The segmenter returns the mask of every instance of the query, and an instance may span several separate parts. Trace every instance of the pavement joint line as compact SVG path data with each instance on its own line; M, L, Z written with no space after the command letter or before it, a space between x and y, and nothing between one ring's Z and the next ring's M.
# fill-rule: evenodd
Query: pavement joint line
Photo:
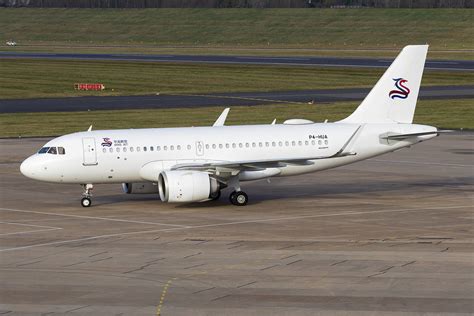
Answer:
M114 258L112 257L106 257L108 258L103 258L95 260L90 261L90 263L93 263L102 261Z
M225 294L227 295L223 295L213 299L210 301L215 301L228 297L232 295L230 294Z
M211 98L222 99L227 99L246 100L251 101L272 102L279 103L296 104L309 104L306 102L292 101L280 100L270 99L256 98L246 97L228 96L224 96L200 94L166 94L168 95L177 96L181 96L202 97Z
M89 256L89 257L93 257L98 255L108 253L108 251L104 251L102 252L96 253Z
M237 286L236 287L236 288L240 288L244 287L257 283L257 281L253 281L248 283L247 283Z
M64 313L68 313L73 311L77 311L77 310L89 307L91 305L84 305L86 306L82 306L69 310L62 312Z
M415 260L413 261L411 261L403 264L399 267L403 267L416 263L416 260Z
M38 261L29 262L27 263L17 264L16 267L20 267L22 266L29 265L37 263L42 262L42 260L38 260Z
M189 229L223 226L232 225L251 223L255 223L275 221L288 220L292 220L308 218L328 217L337 216L353 215L370 214L388 213L403 212L420 211L425 210L441 210L448 209L467 208L471 208L472 204L468 206L464 205L462 206L457 206L435 207L428 207L405 209L397 209L374 211L366 211L346 212L327 214L307 215L301 216L285 217L265 219L244 221L213 224L195 226L191 226Z
M210 290L215 289L215 287L212 287L208 288L201 290L191 293L192 294L196 294L206 291Z
M294 255L290 255L282 258L279 260L289 259L289 258L297 256L299 254L292 254Z
M260 269L258 270L262 271L274 268L275 267L280 266L280 264L276 264L274 265L268 266Z
M349 260L343 260L341 261L336 262L332 264L330 265L333 266L347 262Z
M392 163L405 164L403 163L410 164L430 165L446 166L453 167L474 167L474 165L455 164L447 163L424 162L413 161L393 160L373 159L369 159L368 161L378 162L387 163Z
M473 205L463 205L461 206L431 207L427 207L407 209L397 209L373 211L346 212L327 214L307 215L303 216L283 217L266 219L243 221L193 226L178 227L152 230L134 231L130 232L101 235L75 239L50 242L46 243L0 249L0 252L14 251L18 250L29 249L43 246L60 245L69 243L87 241L105 238L142 234L162 232L170 232L193 229L207 228L242 224L289 220L293 220L310 218L346 216L368 214L392 213L403 212L409 212L437 210L443 210L465 208L471 208ZM0 210L4 210L2 207Z
M303 261L303 259L298 259L300 260L296 260L286 264L287 266L290 265Z
M120 219L101 217L97 217L81 215L64 214L58 213L42 212L36 211L24 210L5 208L0 208L0 210L7 211L16 212L20 212L36 214L67 217L85 219L90 219L110 221L120 222L133 223L152 225L170 226L175 227L179 227L186 228L191 226L183 225L171 224L152 222L137 221Z

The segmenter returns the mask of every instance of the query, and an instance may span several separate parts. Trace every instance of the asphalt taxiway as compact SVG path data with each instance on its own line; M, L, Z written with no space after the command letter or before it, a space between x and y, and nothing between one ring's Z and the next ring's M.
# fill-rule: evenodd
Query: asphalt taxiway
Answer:
M0 285L0 315L50 315L63 314L92 315L259 315L468 315L474 314L473 205L474 164L473 133L454 133L445 135L401 151L345 167L314 174L242 184L251 198L247 207L232 207L223 196L218 202L181 205L162 204L155 195L126 195L121 193L119 185L96 185L93 207L85 209L79 205L81 188L77 185L63 185L42 183L24 178L19 172L19 162L40 147L47 139L20 139L0 140Z
M75 53L45 53L33 52L29 53L15 52L0 52L0 58L26 58L55 59L55 60L66 59L97 60L128 61L159 62L194 63L219 64L264 65L284 65L307 66L341 67L348 68L359 67L370 68L387 68L392 63L393 59L379 58L352 58L330 57L316 57L308 56L300 57L290 56L282 57L260 56L207 55L150 55L128 54L97 54ZM474 71L474 61L468 60L426 60L425 69L455 71Z
M0 113L41 112L74 111L103 110L146 109L175 108L186 108L212 106L246 106L281 103L307 103L316 104L341 101L363 100L370 90L365 88L347 88L345 89L327 89L292 91L252 92L204 94L167 94L132 96L120 96L57 98L20 99L0 99ZM474 86L469 85L465 86L435 86L421 87L419 97L421 99L447 99L474 98Z

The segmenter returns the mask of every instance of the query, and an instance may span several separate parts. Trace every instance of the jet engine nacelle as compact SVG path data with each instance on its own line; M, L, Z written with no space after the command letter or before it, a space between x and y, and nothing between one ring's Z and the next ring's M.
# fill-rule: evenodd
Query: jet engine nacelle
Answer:
M146 182L144 183L122 183L122 188L125 194L144 194L157 193L158 191L157 185L150 182Z
M216 179L211 177L206 172L192 171L183 171L178 170L174 171L164 171L159 174L158 183L160 197L163 202L195 202L208 200L213 195L219 192L221 185Z

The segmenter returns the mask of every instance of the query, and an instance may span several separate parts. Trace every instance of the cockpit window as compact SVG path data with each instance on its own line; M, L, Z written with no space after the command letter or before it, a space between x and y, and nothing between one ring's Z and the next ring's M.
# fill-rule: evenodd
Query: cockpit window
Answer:
M65 151L64 147L42 147L38 152L38 154L45 154L45 153L57 155L55 154L64 155L65 155Z

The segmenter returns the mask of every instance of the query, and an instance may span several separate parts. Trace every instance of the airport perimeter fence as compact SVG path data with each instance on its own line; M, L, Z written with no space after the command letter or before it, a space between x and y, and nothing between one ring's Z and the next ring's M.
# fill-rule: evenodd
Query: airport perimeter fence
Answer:
M474 8L474 0L0 0L0 6L7 7L35 7L46 8L51 7L70 8L361 8L366 7L389 8Z

